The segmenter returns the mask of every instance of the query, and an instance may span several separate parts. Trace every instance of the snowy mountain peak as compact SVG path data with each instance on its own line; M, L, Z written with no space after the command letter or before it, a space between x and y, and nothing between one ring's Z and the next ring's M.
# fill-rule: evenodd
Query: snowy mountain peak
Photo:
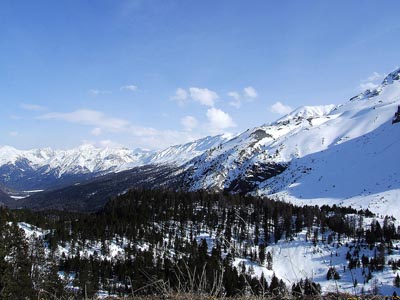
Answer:
M368 89L361 93L351 98L350 101L361 100L369 99L370 98L375 97L381 94L382 92L387 86L392 84L400 79L400 68L399 68L394 71L390 73L387 75L379 86L373 89Z
M330 105L310 106L302 106L296 109L283 117L276 121L277 124L285 122L290 120L303 119L316 118L325 116L329 114L335 107L335 105L331 104Z
M212 137L211 136L181 145L176 145L160 151L153 151L138 149L132 150L125 148L114 149L110 148L97 148L91 144L84 144L76 148L65 150L53 150L49 148L26 150L19 150L9 146L0 147L0 184L17 190L24 189L45 189L60 181L64 178L70 183L72 177L86 179L102 175L113 172L118 172L145 165L169 164L176 165L180 165L227 140L229 136L220 135Z
M382 85L386 85L391 84L395 81L396 81L400 79L400 68L399 68L394 71L388 74L385 78L382 83Z

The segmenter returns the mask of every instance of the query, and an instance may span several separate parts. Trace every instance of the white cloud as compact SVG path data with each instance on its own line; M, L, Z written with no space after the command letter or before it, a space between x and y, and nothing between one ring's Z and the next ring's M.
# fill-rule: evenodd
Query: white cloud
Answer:
M362 93L363 92L368 89L372 90L373 89L377 88L384 78L386 76L383 74L381 74L377 72L373 72L368 78L361 80L360 84L359 85L359 89Z
M228 96L229 96L235 99L235 100L239 100L240 98L240 94L238 92L234 91L230 92L229 91Z
M103 90L94 89L90 89L89 92L89 94L93 96L97 96L103 94L111 94L111 91Z
M220 132L222 130L228 128L235 127L236 125L229 114L219 109L212 107L214 108L209 108L207 111L207 116L209 123L209 127L212 133Z
M49 120L61 120L69 122L83 125L94 126L99 128L106 129L112 131L119 131L126 130L130 125L129 121L121 119L108 117L103 113L99 111L87 109L81 109L72 112L66 113L53 112L42 115L38 117L38 119Z
M217 93L213 91L206 88L202 88L192 87L190 88L189 89L190 95L193 100L198 102L203 105L207 106L212 107L214 106L215 102L219 97Z
M181 123L186 131L191 131L195 128L196 128L198 124L198 120L194 117L192 116L186 116L181 119Z
M228 93L228 96L233 98L234 100L228 103L232 106L237 107L235 108L240 108L242 104L242 100L249 102L253 101L254 99L258 97L258 94L254 87L250 86L243 88L243 93L242 95L239 93L235 91L232 91Z
M361 92L362 90L362 92L367 90L367 89L371 90L376 89L379 85L379 84L371 82L366 82L364 83L360 83L359 88Z
M169 130L165 130L161 131L158 131L157 134L148 136L143 136L136 140L135 147L140 147L152 149L162 149L172 145L183 144L200 138L203 136L189 132Z
M284 115L289 113L294 110L289 106L282 103L282 102L279 101L270 106L269 110L274 113L282 115Z
M186 102L188 98L188 93L185 89L179 88L177 88L175 92L175 94L171 99L176 101L179 104L177 105L183 106Z
M16 131L11 131L10 133L9 131L9 136L14 137L18 136L20 134Z
M95 136L101 135L105 135L112 132L114 140L118 136L124 141L123 143L135 147L139 147L153 149L160 149L165 148L174 144L181 144L202 137L197 134L192 133L188 131L159 130L154 128L135 125L128 121L123 119L111 117L100 111L85 109L80 109L75 111L63 113L59 112L55 112L47 113L37 117L37 119L44 120L51 120L68 122L69 123L92 127L91 134ZM192 123L187 123L191 126L195 126L192 119ZM104 147L106 144L107 139L103 139Z
M98 127L96 127L92 129L91 134L95 136L98 136L102 134L102 129Z
M119 143L109 140L101 140L101 141L97 143L101 148L107 148L118 149L123 148L123 145Z
M22 109L32 111L42 111L46 110L46 107L40 105L24 103L21 103L20 106Z
M233 98L234 100L228 103L232 106L237 107L235 108L240 108L241 104L241 102L240 98L241 98L239 93L235 91L232 91L227 94L228 96Z
M19 120L24 119L20 116L15 115L11 115L8 117L12 120Z
M250 86L247 87L243 89L243 90L245 97L252 99L254 99L258 97L258 94L254 87Z
M100 148L104 148L119 149L124 148L124 145L115 141L109 140L110 139L96 141L84 139L84 140L81 141L81 145L92 145L93 147Z
M122 86L120 89L120 90L124 90L131 91L133 92L138 90L138 87L135 85L124 85L126 86Z
M370 75L367 79L369 81L383 80L384 76L384 74L381 74L377 72L372 72L374 73Z

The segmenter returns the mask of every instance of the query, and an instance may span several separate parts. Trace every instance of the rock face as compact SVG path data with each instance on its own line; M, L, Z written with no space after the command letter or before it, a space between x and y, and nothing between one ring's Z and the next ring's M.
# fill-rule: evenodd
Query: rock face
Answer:
M398 109L394 116L393 121L392 119L392 124L394 124L400 122L400 106L398 106Z

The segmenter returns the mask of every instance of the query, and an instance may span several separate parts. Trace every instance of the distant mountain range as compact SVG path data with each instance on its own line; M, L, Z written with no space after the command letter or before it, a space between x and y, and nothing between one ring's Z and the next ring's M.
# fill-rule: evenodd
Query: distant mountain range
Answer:
M20 151L10 147L0 147L0 183L9 190L52 189L70 184L76 184L69 188L37 194L23 200L10 201L13 207L27 206L38 209L52 207L51 203L57 198L57 207L73 207L77 202L82 209L89 209L92 201L97 208L106 200L95 197L102 182L108 181L107 197L119 193L133 186L160 187L189 190L229 191L235 193L262 195L303 204L326 204L351 205L357 208L368 208L382 214L393 214L400 219L400 211L394 210L400 197L400 170L397 162L400 151L400 123L391 123L400 105L400 68L388 75L376 89L368 90L352 98L342 105L306 106L297 109L275 122L250 129L234 137L221 136L209 137L183 145L173 146L161 151L95 149L91 145L65 151L55 151L48 149Z
M160 151L150 151L139 149L132 150L126 149L107 149L96 148L91 145L85 145L69 150L53 150L49 148L28 150L18 150L9 146L0 147L0 183L9 189L19 191L52 189L65 186L110 173L115 173L141 166L167 164L176 166L181 165L194 157L198 156L206 150L216 146L229 139L228 135L219 135L212 137L207 137L185 144L172 146Z

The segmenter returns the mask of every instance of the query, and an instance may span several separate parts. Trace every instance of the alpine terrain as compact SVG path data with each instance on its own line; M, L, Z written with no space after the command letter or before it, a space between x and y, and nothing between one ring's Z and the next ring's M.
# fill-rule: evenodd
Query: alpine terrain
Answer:
M299 204L318 205L329 204L350 205L356 208L368 208L383 215L392 214L400 219L400 211L396 209L400 195L400 171L396 162L400 148L400 124L396 122L400 103L400 68L388 75L376 89L366 91L352 98L347 102L336 107L332 105L312 107L308 106L300 107L272 124L267 124L251 129L220 145L205 152L184 165L186 170L185 185L190 190L206 189L216 191L226 190L239 193L249 193L255 195L263 195Z
M207 137L187 144L173 146L161 151L97 149L87 145L64 151L45 149L22 151L9 147L0 148L1 174L0 201L10 208L0 207L0 271L5 277L0 282L0 296L17 295L21 298L85 299L89 297L136 297L158 295L162 298L247 297L252 296L270 299L336 298L340 295L347 298L353 295L387 295L395 297L400 291L400 213L397 207L400 194L399 168L396 162L400 147L400 68L388 75L376 89L364 91L342 105L310 106L301 107L274 122L250 129L233 137L223 136ZM24 281L21 288L12 283Z
M134 168L139 166L157 164L179 165L228 139L225 134L212 137L206 137L196 141L181 145L172 146L160 151L151 151L140 149L131 150L127 149L96 148L89 144L68 150L37 149L29 150L18 150L9 146L0 147L0 184L12 191L21 193L31 190L43 190L68 185L110 173L115 173Z
M400 219L400 211L393 209L400 194L399 171L395 162L400 145L400 123L395 122L400 102L400 68L388 75L376 89L366 91L352 98L342 105L310 106L301 107L272 123L253 128L231 138L224 136L207 137L184 145L178 145L159 151L97 149L92 146L83 146L77 149L63 151L41 150L21 151L8 147L0 148L1 165L0 170L2 184L6 189L20 191L10 195L19 199L28 195L21 192L31 189L54 189L61 186L65 188L43 193L37 193L22 201L4 201L13 207L33 207L37 209L60 207L93 210L104 204L110 196L119 194L134 186L159 187L192 191L203 190L266 196L303 205L339 205L366 208L383 215L390 214ZM99 186L108 186L108 193L100 193Z

